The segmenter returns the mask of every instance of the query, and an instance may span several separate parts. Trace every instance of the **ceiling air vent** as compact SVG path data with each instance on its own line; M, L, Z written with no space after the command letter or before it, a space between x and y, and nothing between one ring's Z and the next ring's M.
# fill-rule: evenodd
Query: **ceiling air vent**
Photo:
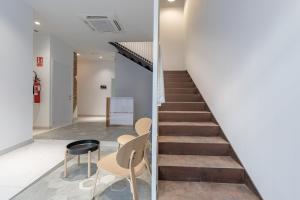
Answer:
M122 27L119 22L117 18L117 17L106 16L96 15L86 15L81 17L86 25L92 30L95 31L103 33L118 32L119 32L123 31Z

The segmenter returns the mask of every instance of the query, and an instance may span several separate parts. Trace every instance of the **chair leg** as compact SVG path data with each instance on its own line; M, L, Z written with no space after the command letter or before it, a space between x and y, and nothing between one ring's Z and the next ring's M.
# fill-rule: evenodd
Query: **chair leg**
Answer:
M134 150L131 154L129 166L130 166L130 175L131 189L133 196L133 200L138 200L138 197L136 185L136 177L134 167L133 168L132 163L135 153L135 152Z
M95 181L94 179L94 184L92 192L92 199L94 199L96 190L97 183L100 171L100 170L98 167L96 174Z
M65 154L64 167L64 176L66 179L67 175L67 165L68 153L66 149Z
M150 176L151 176L151 170L148 159L148 155L149 141L145 146L144 155L144 159L146 167Z
M147 159L144 159L146 167L150 176L151 176L151 169L149 163Z
M138 200L138 197L136 185L136 181L135 177L133 178L131 177L129 181L130 182L132 197L133 195L133 200Z

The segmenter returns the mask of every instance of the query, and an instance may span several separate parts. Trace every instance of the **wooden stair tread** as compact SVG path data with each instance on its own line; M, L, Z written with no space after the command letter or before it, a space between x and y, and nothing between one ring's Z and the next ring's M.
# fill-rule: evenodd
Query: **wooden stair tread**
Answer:
M159 154L158 159L158 166L173 167L187 167L187 168L191 167L196 168L220 168L239 169L243 169L243 167L229 156L215 156L195 155L169 155Z
M187 70L164 70L164 73L167 73L165 74L170 73L188 73Z
M197 96L201 97L201 95L200 94L196 94L192 93L188 94L174 93L166 94L169 96Z
M219 125L213 122L159 122L159 126L209 126L218 127Z
M196 182L174 181L158 181L158 200L195 200L193 199L202 200L260 200L253 192L252 193L246 185L242 184L223 183L201 182Z
M199 93L196 87L187 88L183 88L179 87L181 88L166 88L165 91L166 94L199 94Z
M189 78L186 77L180 78L181 77L177 78L167 78L167 76L164 80L164 83L175 82L180 83L184 83L182 82L187 83L185 82L193 83L193 81Z
M209 144L229 144L227 141L220 137L212 137L194 136L159 136L158 140L160 144L161 143L189 143L198 144L202 143Z
M171 111L165 110L167 111L159 111L159 113L163 113L178 114L183 114L187 113L192 114L199 114L206 113L210 114L212 112L206 111Z
M199 102L175 102L169 101L164 103L165 104L207 104L203 101Z
M183 84L192 85L190 86L195 88L194 82L190 81L186 82L170 81L164 83L166 84L164 85L168 84L172 84L178 85L180 86L174 88L186 88L181 85Z

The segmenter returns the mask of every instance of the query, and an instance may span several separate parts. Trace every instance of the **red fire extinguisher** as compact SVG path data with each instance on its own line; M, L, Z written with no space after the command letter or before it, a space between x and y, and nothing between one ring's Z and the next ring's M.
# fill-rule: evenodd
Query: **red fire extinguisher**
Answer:
M33 93L34 103L39 103L41 102L40 91L41 93L41 88L40 79L38 77L36 72L34 72L35 76L34 78L33 89Z

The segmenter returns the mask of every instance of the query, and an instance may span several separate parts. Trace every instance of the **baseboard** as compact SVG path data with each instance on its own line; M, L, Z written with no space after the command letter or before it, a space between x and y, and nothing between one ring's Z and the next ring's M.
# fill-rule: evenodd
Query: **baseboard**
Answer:
M4 149L2 150L0 150L0 156L10 152L17 149L27 145L33 143L33 142L34 141L32 137L31 139L27 140L12 146Z

